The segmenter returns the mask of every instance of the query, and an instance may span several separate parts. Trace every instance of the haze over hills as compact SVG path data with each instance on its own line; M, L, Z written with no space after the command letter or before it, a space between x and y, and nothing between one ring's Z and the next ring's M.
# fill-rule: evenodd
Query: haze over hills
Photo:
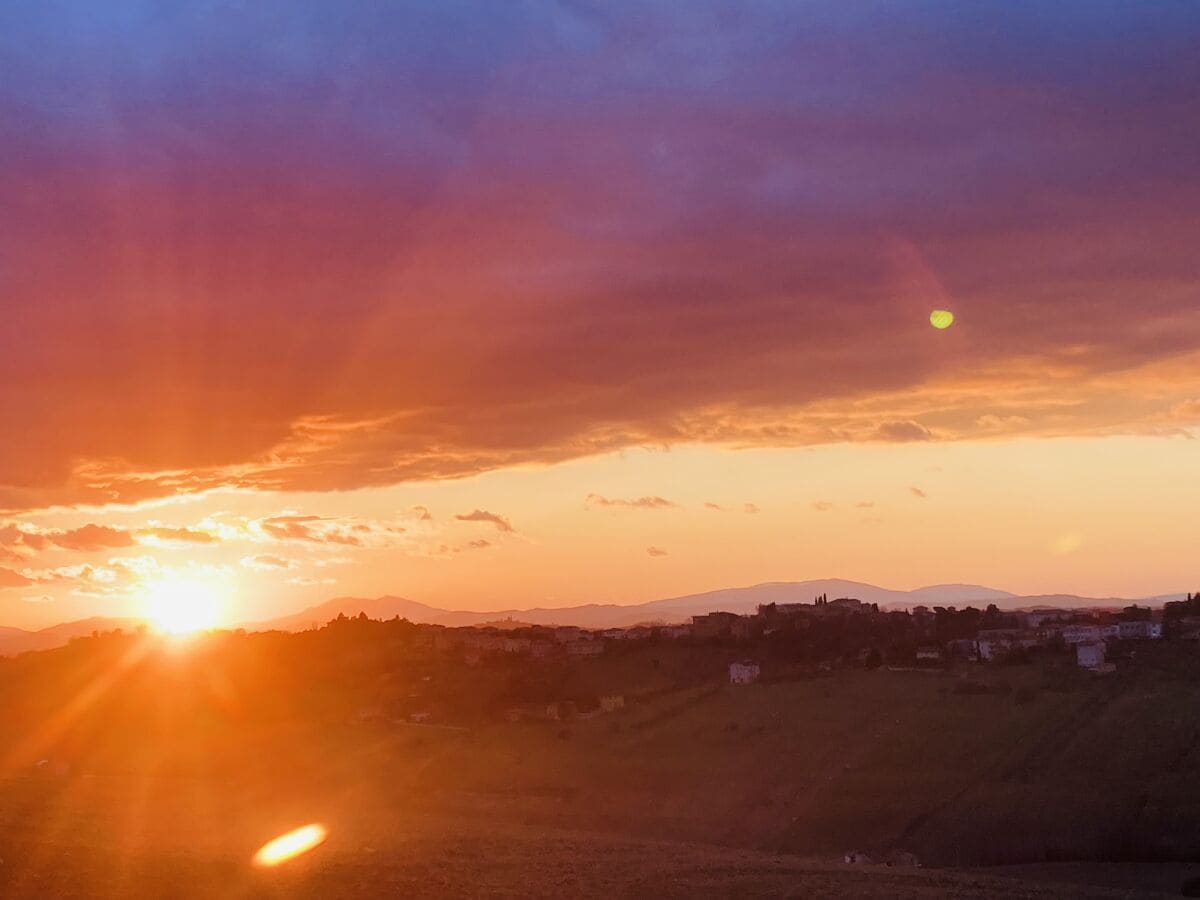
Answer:
M994 603L1002 609L1120 607L1135 602L1157 605L1185 598L1185 593L1159 595L1147 598L1094 598L1063 594L1022 596L987 586L964 584L931 585L906 592L843 579L821 579L796 582L774 582L739 588L724 589L630 605L590 604L560 608L535 608L492 611L448 610L390 594L373 598L341 597L271 620L242 623L247 630L297 631L320 626L342 614L351 617L364 613L371 619L387 620L399 616L415 623L459 627L504 622L538 625L571 625L590 628L625 627L649 623L670 624L690 621L691 616L720 610L737 613L751 613L762 603L807 603L823 593L831 599L848 595L884 608L905 609L916 605L977 606ZM132 629L142 623L136 618L95 617L63 623L34 631L0 625L0 656L58 647L77 637L119 628Z
M688 621L691 616L719 610L737 613L753 612L761 603L807 603L822 594L832 598L848 596L885 607L901 609L917 605L978 605L993 603L1006 610L1044 606L1077 607L1110 607L1127 605L1134 600L1119 598L1089 598L1072 595L1021 596L1002 590L979 585L934 585L907 591L890 589L844 579L822 579L796 582L778 582L700 593L630 605L592 604L560 608L538 608L489 611L444 610L401 597L389 596L370 598L339 597L288 616L245 626L254 629L299 630L324 623L342 614L353 617L364 611L369 618L385 619L400 616L416 623L464 626L507 620L536 625L572 625L591 628L622 627L648 623L668 624ZM1184 598L1181 594L1156 597L1155 602Z
M32 631L10 627L0 627L0 656L9 656L28 651L56 648L67 643L73 638L89 635L94 631L109 631L120 628L130 629L142 624L140 620L132 618L102 617L92 617L87 619L53 625L43 629Z

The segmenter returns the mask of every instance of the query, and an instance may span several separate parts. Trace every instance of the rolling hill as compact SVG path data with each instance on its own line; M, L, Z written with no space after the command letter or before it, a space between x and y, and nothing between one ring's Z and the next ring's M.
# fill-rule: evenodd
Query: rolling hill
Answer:
M131 629L143 623L139 620L128 618L93 617L86 619L54 625L43 629L32 631L10 627L0 627L0 656L12 656L20 653L37 650L52 649L68 643L72 638L89 635L95 631L104 632L120 628Z
M299 630L327 622L341 614L353 617L364 611L369 618L388 619L398 615L416 623L467 626L508 619L535 625L572 625L591 628L622 627L646 623L675 623L688 621L691 616L720 610L738 613L752 613L760 604L810 602L821 593L833 597L852 596L869 603L901 608L914 605L975 604L995 602L1006 607L1020 606L1020 598L1009 592L977 585L938 585L906 591L888 589L864 583L839 579L825 579L796 582L776 582L663 599L635 605L591 604L561 608L535 608L488 611L444 610L394 595L372 598L341 597L287 616L263 622L248 623L246 627L263 630Z

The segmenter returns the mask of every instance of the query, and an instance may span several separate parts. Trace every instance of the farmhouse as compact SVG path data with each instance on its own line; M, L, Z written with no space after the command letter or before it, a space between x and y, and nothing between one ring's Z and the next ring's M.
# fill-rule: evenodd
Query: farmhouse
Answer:
M760 668L758 664L752 661L741 661L731 663L729 667L729 675L730 683L742 685L754 683L760 677Z

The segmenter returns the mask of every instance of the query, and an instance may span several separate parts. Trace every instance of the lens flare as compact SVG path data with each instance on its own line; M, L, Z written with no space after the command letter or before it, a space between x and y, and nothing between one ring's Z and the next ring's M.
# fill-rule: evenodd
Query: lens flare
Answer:
M286 833L266 843L254 856L254 863L261 867L273 867L315 849L326 840L328 833L326 828L319 824L310 824Z
M950 327L954 321L954 315L950 310L936 309L930 313L929 321L933 327L942 330Z

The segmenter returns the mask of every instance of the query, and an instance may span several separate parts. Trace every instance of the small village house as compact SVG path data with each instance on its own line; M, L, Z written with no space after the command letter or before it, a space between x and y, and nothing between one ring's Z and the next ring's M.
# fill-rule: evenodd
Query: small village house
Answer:
M744 685L753 683L759 679L760 675L760 668L758 664L752 661L738 661L730 664L729 669L729 679L731 684Z
M1092 641L1094 642L1079 643L1075 645L1077 665L1089 669L1098 669L1105 664L1106 646L1103 641Z

